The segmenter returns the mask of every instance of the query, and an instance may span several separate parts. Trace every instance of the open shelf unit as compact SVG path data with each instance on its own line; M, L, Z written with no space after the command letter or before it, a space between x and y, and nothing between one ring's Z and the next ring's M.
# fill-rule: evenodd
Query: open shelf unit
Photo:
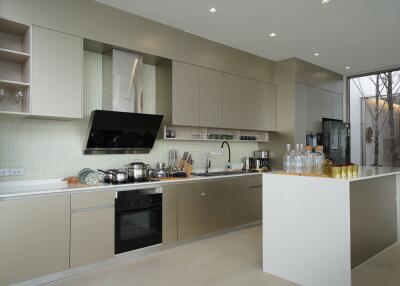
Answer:
M0 18L0 112L9 115L30 114L30 93L31 71L31 29L30 25L15 22L4 18ZM17 103L16 96L18 93L24 95L21 104Z
M264 143L269 141L268 132L266 131L258 131L242 130L230 129L212 128L202 127L180 126L164 126L163 133L163 139L168 140L193 141L222 142L220 141L239 142L247 142ZM175 132L175 138L171 138L169 135L170 131ZM240 139L244 137L246 139Z

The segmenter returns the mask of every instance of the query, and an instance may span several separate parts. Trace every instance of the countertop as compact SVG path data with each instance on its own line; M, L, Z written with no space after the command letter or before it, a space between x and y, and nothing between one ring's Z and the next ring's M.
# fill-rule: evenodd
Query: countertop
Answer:
M383 167L363 166L359 166L358 172L358 176L356 177L351 178L337 179L338 180L345 180L351 182L375 178L380 177L393 175L400 174L400 168L390 167ZM278 174L286 176L287 175L283 174L276 172L265 173L267 174ZM315 178L335 179L337 178L325 177L321 177L315 176ZM304 175L304 177L311 177L313 176L308 176Z
M60 179L41 180L19 181L0 183L0 200L13 199L11 198L29 197L43 195L84 192L91 191L99 191L103 190L112 191L123 191L139 189L154 188L162 187L163 185L202 181L213 180L217 180L225 178L260 175L262 173L252 172L247 173L236 173L231 175L209 176L211 177L197 176L193 176L189 178L179 178L172 180L136 183L117 185L105 184L101 183L92 186L88 185L76 184L70 185Z

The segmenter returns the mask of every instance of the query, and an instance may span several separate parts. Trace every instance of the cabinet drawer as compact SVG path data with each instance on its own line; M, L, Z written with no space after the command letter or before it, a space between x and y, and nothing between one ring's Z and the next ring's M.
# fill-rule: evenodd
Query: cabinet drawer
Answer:
M94 208L106 206L113 206L115 201L115 192L107 191L99 191L95 192L91 192L78 194L72 194L71 197L71 210Z

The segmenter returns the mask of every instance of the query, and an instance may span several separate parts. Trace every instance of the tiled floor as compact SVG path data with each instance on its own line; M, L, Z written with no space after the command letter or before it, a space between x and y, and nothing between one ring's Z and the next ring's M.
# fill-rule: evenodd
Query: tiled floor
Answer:
M129 286L134 285L159 286L188 286L241 286L246 285L259 286L294 286L295 284L262 272L261 227L254 227L226 234L164 251L141 258L132 262L120 264L89 273L79 275L72 278L58 281L47 285L56 286L111 286ZM400 244L396 244L354 270L352 274L353 286L400 286Z
M294 284L262 272L261 227L250 228L230 233L178 247L144 257L132 262L121 264L53 283L47 285L58 286L111 286L139 285L154 286L158 285L167 286L171 285L176 286L209 286L241 286L246 285L259 286L294 286Z
M360 266L356 268L352 271L352 286L396 286L400 285L400 243L398 243L385 250Z

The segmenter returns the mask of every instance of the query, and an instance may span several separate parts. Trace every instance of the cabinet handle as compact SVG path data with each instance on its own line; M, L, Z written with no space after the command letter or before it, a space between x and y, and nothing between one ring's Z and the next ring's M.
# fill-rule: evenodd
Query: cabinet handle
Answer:
M255 186L250 186L250 189L255 189L262 188L262 185L259 185Z
M206 195L204 191L202 194L201 192L201 196L205 196Z

